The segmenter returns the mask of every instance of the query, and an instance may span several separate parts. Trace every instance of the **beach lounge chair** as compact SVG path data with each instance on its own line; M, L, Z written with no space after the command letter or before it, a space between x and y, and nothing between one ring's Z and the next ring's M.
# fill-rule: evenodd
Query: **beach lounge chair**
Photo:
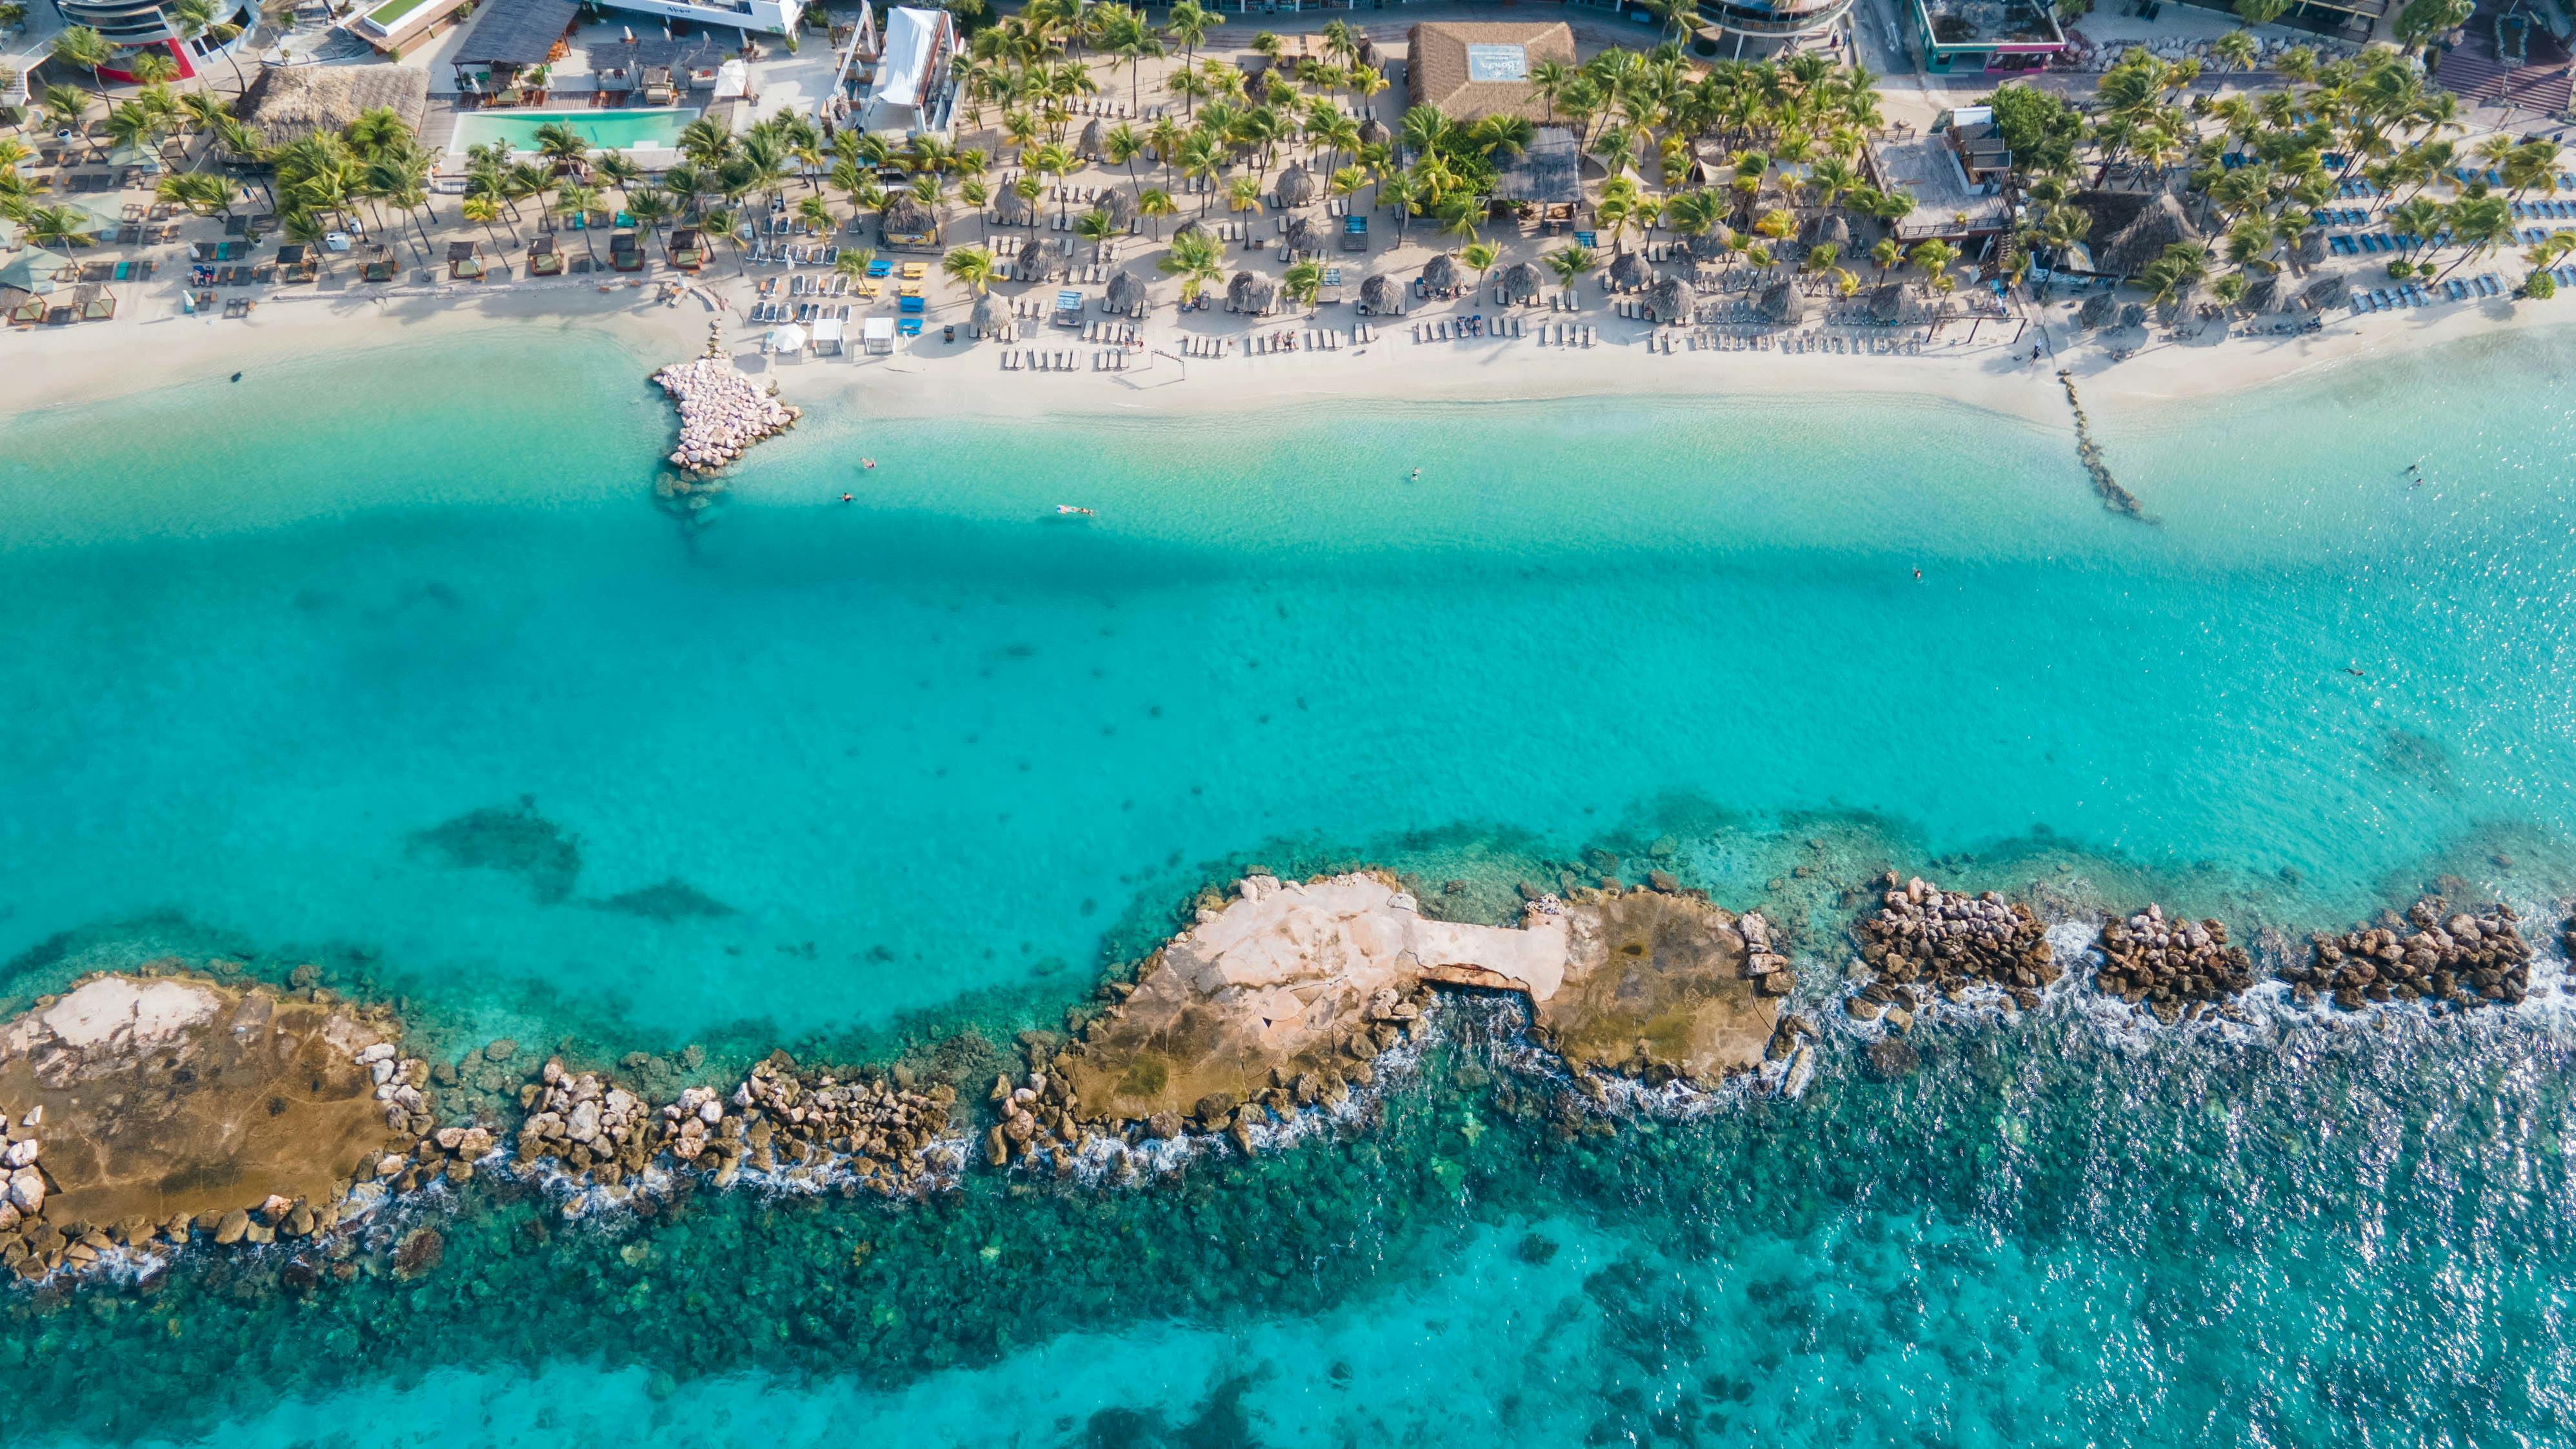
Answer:
M885 278L891 273L892 264L882 257L870 260L866 270L866 275L870 278Z

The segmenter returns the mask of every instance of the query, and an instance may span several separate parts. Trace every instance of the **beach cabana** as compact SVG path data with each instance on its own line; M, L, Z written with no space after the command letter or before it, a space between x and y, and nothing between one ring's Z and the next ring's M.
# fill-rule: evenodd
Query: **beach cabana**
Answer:
M880 215L879 227L881 243L887 248L909 250L935 250L939 244L939 229L934 215L920 200L908 194L899 194L889 201Z
M1401 315L1402 309L1402 288L1394 279L1384 274L1368 276L1361 284L1358 296L1358 307L1362 315L1377 316Z
M1646 293L1646 309L1658 324L1670 326L1687 325L1696 319L1696 294L1690 282L1677 275L1669 275L1654 283Z
M46 311L44 299L24 289L12 286L0 286L0 319L14 325L32 325L43 321Z
M485 275L485 266L480 258L478 244L470 240L450 242L447 255L448 272L452 280L480 281Z
M862 321L862 352L869 355L891 355L895 350L896 333L895 318L888 316L871 316Z
M280 280L288 282L313 282L318 274L318 261L306 244L289 243L279 246L276 262Z
M668 243L668 258L671 266L678 270L692 272L700 270L708 259L708 249L704 232L694 227L674 228Z
M362 281L369 283L389 283L395 280L400 270L400 264L390 248L380 243L368 248L360 257L360 270Z
M1456 259L1444 252L1434 254L1420 271L1420 284L1426 293L1435 296L1447 296L1455 293L1459 285L1460 275Z
M617 272L636 272L644 269L646 262L638 236L633 231L621 231L613 234L610 245L612 269Z
M1500 276L1500 286L1504 302L1508 305L1527 305L1537 302L1543 288L1543 278L1538 266L1525 260L1506 268Z
M105 286L96 284L83 284L74 289L72 305L76 318L83 321L112 320L117 306L115 297Z
M775 354L800 354L808 343L808 334L802 326L791 323L772 329L763 340L763 351Z
M837 316L817 319L812 325L810 344L814 353L819 356L836 356L842 353L846 326L845 321Z
M1794 325L1803 319L1805 311L1805 298L1790 281L1782 280L1773 283L1762 292L1758 302L1759 311L1768 320L1777 325Z
M1310 205L1316 199L1317 187L1314 178L1301 162L1291 161L1277 179L1274 192L1277 205L1284 210L1293 210Z
M1614 258L1606 272L1607 282L1612 289L1622 291L1640 290L1651 283L1652 277L1641 253L1621 250Z
M529 276L552 276L562 274L565 260L556 247L555 238L549 235L541 235L531 240L528 247L526 269Z
M1267 314L1275 304L1277 286L1269 279L1248 271L1237 271L1230 280L1227 289L1227 306L1229 311L1257 316Z
M1145 283L1132 272L1120 271L1110 278L1102 299L1102 310L1114 315L1143 316L1148 306L1148 293Z

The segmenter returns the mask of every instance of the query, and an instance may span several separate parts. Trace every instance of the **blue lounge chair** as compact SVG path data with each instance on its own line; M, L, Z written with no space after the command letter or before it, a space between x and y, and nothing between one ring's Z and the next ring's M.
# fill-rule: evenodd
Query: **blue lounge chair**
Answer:
M877 258L870 261L867 268L867 275L871 278L883 278L891 274L891 263L884 258Z
M897 331L899 335L907 337L918 337L922 335L923 321L920 317L907 317L898 319Z

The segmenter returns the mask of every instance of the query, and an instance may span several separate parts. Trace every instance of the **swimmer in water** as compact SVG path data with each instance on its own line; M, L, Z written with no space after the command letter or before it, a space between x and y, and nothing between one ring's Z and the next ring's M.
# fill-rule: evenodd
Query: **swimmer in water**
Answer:
M1919 581L1924 577L1921 569L1918 567L1913 569L1913 577Z
M876 464L873 458L863 458L862 463L863 469L872 470L875 468Z
M237 371L231 375L230 381L237 384L242 378L244 374Z
M846 492L839 497L841 501L846 504L854 502L854 495Z
M1413 481L1418 481L1421 475L1420 467L1416 467L1411 470L1411 477Z

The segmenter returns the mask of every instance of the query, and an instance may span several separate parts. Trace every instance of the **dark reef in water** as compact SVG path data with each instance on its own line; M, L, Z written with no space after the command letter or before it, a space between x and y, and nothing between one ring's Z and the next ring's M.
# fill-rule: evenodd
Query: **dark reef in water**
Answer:
M583 867L577 840L556 824L535 813L531 802L523 800L518 807L479 808L412 835L408 845L415 854L428 856L451 868L490 870L522 878L538 904L560 904L570 899Z
M666 924L689 919L713 919L738 915L737 910L676 877L660 883L588 903L596 909L635 916Z

